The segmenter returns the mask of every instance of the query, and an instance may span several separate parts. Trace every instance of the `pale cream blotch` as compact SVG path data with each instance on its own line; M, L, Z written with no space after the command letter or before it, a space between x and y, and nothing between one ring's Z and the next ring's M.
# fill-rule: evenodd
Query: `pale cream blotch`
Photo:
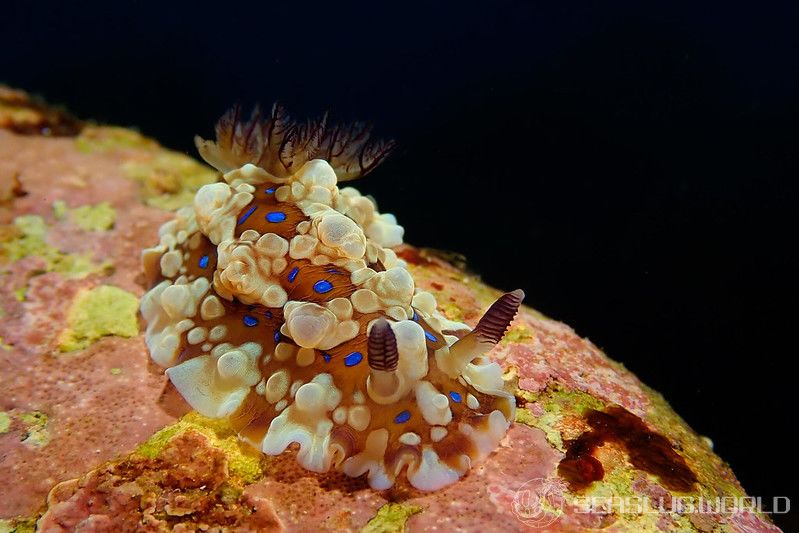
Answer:
M197 193L194 202L194 209L199 227L202 232L212 243L216 244L233 238L238 215L242 208L252 201L255 188L251 185L244 183L239 184L235 189L226 183L219 183L204 185Z
M162 225L159 231L159 245L146 249L142 253L142 260L146 270L159 272L161 276L168 278L174 278L183 272L184 266L184 248L196 248L202 236L196 223L192 208L181 208L175 214L175 218Z
M369 239L378 245L384 247L395 247L402 243L404 229L397 222L396 218L391 214L382 214L378 213L374 202L370 199L361 195L357 189L350 187L340 189L336 209L350 217L362 228Z
M297 302L291 301L284 306L285 322L280 331L289 337L299 346L305 348L317 348L321 350L328 350L346 341L353 339L358 333L358 322L350 320L346 313L340 319L330 307L332 302L325 307L311 302ZM333 309L338 309L338 305L333 305Z
M218 247L218 262L217 269L214 273L214 288L219 295L228 300L236 299L245 304L258 303L267 307L280 308L288 301L286 292L279 283L278 276L285 270L287 263L285 257L289 247L288 241L273 233L268 233L262 236L251 230L242 234L240 238L222 241Z
M305 163L299 171L287 180L287 184L278 188L275 193L277 200L284 202L294 202L302 208L306 208L313 204L319 204L331 206L339 193L336 185L337 179L335 172L326 161L318 159Z
M147 324L145 340L153 360L160 365L167 367L175 363L179 352L182 335L194 327L193 317L197 314L198 304L209 289L211 283L205 278L198 278L190 283L180 277L173 285L168 279L161 282L143 296L140 305L141 313Z
M324 472L329 469L332 458L330 450L330 434L334 424L329 415L338 405L342 397L341 393L333 384L331 374L319 374L310 382L298 387L294 396L294 402L285 409L271 423L261 446L263 452L272 455L281 454L292 442L300 445L297 459L304 468L317 472Z
M375 202L351 187L339 189L338 181L356 176L358 166L371 157L333 142L322 133L308 138L292 138L292 146L307 146L306 152L278 152L270 135L291 129L269 129L283 118L273 115L269 124L239 123L234 115L219 124L221 136L217 143L197 141L203 157L223 173L223 181L201 187L192 207L181 209L159 232L159 245L143 251L143 263L152 287L140 302L147 325L145 339L153 360L166 369L167 376L194 409L209 417L232 417L245 440L270 455L280 454L293 444L298 444L297 461L315 473L336 469L355 477L365 474L374 489L389 489L403 470L413 486L428 491L453 483L497 447L513 418L514 398L505 390L500 367L482 357L496 342L496 327L513 316L488 321L480 332L442 315L432 294L417 289L408 269L391 248L402 244L403 230L392 215L378 212ZM331 162L309 156L315 153L332 154ZM372 332L378 322L382 342Z
M237 347L226 343L218 345L208 354L193 358L167 369L167 375L189 404L201 414L210 417L224 417L233 414L249 393L251 388L255 387L262 377L257 365L257 361L263 351L261 345L253 341Z

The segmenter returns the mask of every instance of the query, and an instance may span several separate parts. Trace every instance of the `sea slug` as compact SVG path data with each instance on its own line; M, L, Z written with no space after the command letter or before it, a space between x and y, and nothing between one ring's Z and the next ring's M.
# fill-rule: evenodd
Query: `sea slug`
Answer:
M243 440L272 456L298 444L297 461L308 470L322 473L334 468L354 478L366 474L371 488L390 488L404 471L410 484L421 490L434 490L455 482L496 448L514 418L515 398L504 390L501 368L483 356L502 338L525 296L519 289L497 299L473 330L439 313L433 294L420 290L392 248L402 244L403 230L393 215L379 213L373 201L351 187L339 188L338 183L360 177L376 167L392 149L392 143L370 141L369 129L359 123L346 127L329 127L326 120L293 123L277 105L265 119L257 110L246 120L235 107L216 124L216 142L194 139L203 158L222 173L222 180L200 188L192 206L178 210L174 219L160 227L160 244L143 251L143 264L152 287L141 300L141 312L147 323L146 342L153 360L164 368L172 383L194 409L208 417L229 417Z

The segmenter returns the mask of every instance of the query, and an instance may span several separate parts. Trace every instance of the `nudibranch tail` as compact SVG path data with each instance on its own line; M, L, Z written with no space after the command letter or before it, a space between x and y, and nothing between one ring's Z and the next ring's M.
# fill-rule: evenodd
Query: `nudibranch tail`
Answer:
M257 105L248 119L243 118L240 106L233 107L216 124L216 142L207 141L195 136L195 143L202 157L210 164L224 173L231 171L249 163L261 168L275 178L284 179L292 174L308 161L319 159L327 161L333 169L339 181L347 181L365 175L374 169L388 156L395 146L394 141L371 140L371 127L361 122L344 125L329 126L326 113L320 120L309 120L301 123L292 121L283 107L275 103L269 116L265 118Z
M159 231L160 244L143 252L144 269L152 285L141 301L141 312L147 323L145 340L152 357L191 406L206 417L228 417L242 440L273 456L297 444L297 460L305 469L320 472L336 469L352 477L365 476L373 489L388 489L403 474L414 487L431 491L454 482L497 447L514 418L515 398L505 390L500 365L483 357L502 337L522 302L521 290L504 295L491 307L473 330L440 314L433 295L416 287L411 274L392 249L402 243L403 230L392 215L379 213L375 203L351 187L339 188L337 182L365 174L384 158L392 143L369 143L369 129L361 123L342 128L329 126L326 118L297 125L277 105L265 120L257 109L246 121L237 107L219 120L216 142L197 141L204 158L223 172L222 181L201 187L191 207L181 209Z

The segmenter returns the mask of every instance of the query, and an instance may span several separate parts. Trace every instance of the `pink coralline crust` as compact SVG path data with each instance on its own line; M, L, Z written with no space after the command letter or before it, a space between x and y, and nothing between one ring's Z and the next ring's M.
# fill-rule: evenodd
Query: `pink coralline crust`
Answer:
M286 452L271 463L269 476L245 488L244 494L256 501L271 502L275 509L276 514L287 531L307 531L316 529L323 531L356 531L365 525L377 512L380 507L388 502L385 493L371 490L363 479L353 479L339 473L315 474L310 473L297 464L293 452Z
M21 442L23 429L17 421L0 438L0 518L35 517L44 510L43 530L56 531L77 527L89 531L118 530L127 513L141 518L141 485L120 466L135 461L133 457L114 463L186 411L178 395L162 396L166 380L151 364L141 336L128 339L107 337L81 351L68 354L55 353L58 334L64 329L68 304L79 289L107 283L142 296L140 250L150 244L159 227L171 214L145 205L139 185L125 177L122 164L142 156L135 148L88 153L77 150L74 139L19 136L0 130L0 180L17 174L27 194L0 205L0 225L22 214L40 214L50 226L47 242L67 253L92 253L96 263L111 261L114 270L71 280L57 273L42 274L44 262L36 256L0 266L0 306L4 314L0 322L0 409L17 418L21 413L40 412L47 416L48 443L41 447ZM423 510L408 519L405 530L530 531L512 512L516 489L529 480L539 478L568 492L556 469L563 455L540 429L516 423L496 452L458 483L428 494L400 485L388 491L372 491L364 480L337 474L314 474L299 467L291 451L269 460L263 478L245 487L224 518L245 528L244 515L263 518L262 529L359 531L388 502L419 506ZM731 470L708 450L699 450L699 438L630 373L568 327L524 308L512 326L526 332L515 340L501 343L490 355L518 378L518 387L524 391L543 394L554 387L586 393L604 403L614 403L645 419L657 430L685 445L685 458L698 473L705 493L743 495ZM419 251L407 245L400 251L419 287L433 292L447 316L473 325L499 293L439 259L421 259ZM222 458L204 443L189 439L167 451L158 470L138 463L147 473L183 474L183 479L220 479L220 462L200 460L186 449L186 442L207 453L206 458ZM71 207L108 201L117 211L115 228L88 236L69 221L53 218L52 203L59 199ZM626 515L583 514L565 504L564 514L548 528L553 531L580 531L588 527L605 527L605 532L635 528ZM697 530L710 530L726 522L726 527L752 531L778 531L762 517L745 513L733 516L691 515L690 521ZM651 478L640 473L626 490L639 494L661 494L664 489ZM562 436L585 430L585 421L569 412L553 424ZM193 502L178 497L183 489L170 496L163 492L153 500L178 510ZM158 530L164 517L151 514L139 527ZM524 405L532 416L540 417L548 412L534 400ZM676 527L673 516L664 515L656 521L661 530ZM626 468L624 454L613 452L616 470ZM28 286L25 301L18 301L15 289ZM176 478L158 485L162 489L180 481ZM192 491L207 495L206 488Z
M67 323L67 315L72 301L79 291L94 286L92 279L65 279L57 273L47 273L42 275L31 277L28 282L24 300L19 307L21 312L12 314L2 332L5 342L27 352L31 355L42 354L53 354L57 352L58 336Z
M111 337L100 341L80 354L55 357L30 355L17 350L0 350L0 366L3 376L1 410L16 412L40 412L47 416L46 429L50 442L41 448L23 444L17 432L0 434L0 477L6 487L15 487L0 498L0 516L30 515L40 506L45 496L55 483L78 476L87 470L133 448L163 426L173 421L173 417L156 403L163 389L162 377L148 371L146 350L140 339L123 340ZM118 375L111 372L116 368L122 369Z
M620 369L609 360L590 342L580 338L568 328L559 331L542 320L525 318L525 322L534 333L534 338L529 344L519 345L509 345L503 350L496 352L496 357L501 360L504 356L505 362L516 367L519 373L519 388L532 392L539 392L545 389L549 383L555 381L573 389L588 393L608 403L615 403L640 416L644 416L649 405L649 401L637 378L629 372Z
M138 203L138 185L126 178L120 168L125 156L118 152L85 154L76 150L74 138L22 137L0 130L0 180L17 174L27 195L14 199L10 208L0 205L0 223L12 221L15 216L35 214L43 217L52 228L47 237L49 244L66 253L93 252L95 262L111 261L115 269L110 275L93 274L81 279L70 279L54 272L42 274L46 263L39 257L28 257L11 264L0 264L0 308L4 314L0 322L0 391L0 410L11 414L37 412L46 414L49 442L41 448L23 444L19 432L0 433L0 475L6 488L0 501L0 517L30 516L40 508L48 491L58 482L65 481L130 450L176 418L157 403L164 387L164 377L149 369L149 358L142 339L107 338L74 355L57 353L58 334L66 327L66 315L73 298L80 289L111 283L140 297L144 289L135 281L139 275L140 249L169 215ZM60 199L71 207L108 201L118 210L114 229L89 235L66 220L56 221L51 203ZM22 302L16 290L28 287Z
M414 530L427 530L438 528L443 531L464 530L474 530L474 524L490 525L497 531L519 531L521 524L512 510L514 493L528 480L550 477L561 457L560 453L550 447L541 431L521 425L514 425L499 449L492 457L491 461L478 466L471 474L460 482L431 495L421 495L417 498L411 498L407 503L423 506L426 511L410 518L407 525Z

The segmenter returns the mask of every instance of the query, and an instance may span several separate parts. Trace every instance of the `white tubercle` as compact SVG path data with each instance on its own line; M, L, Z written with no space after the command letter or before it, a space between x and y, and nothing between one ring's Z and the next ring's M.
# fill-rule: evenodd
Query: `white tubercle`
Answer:
M378 273L364 282L363 288L371 290L375 294L383 309L392 306L408 307L411 303L415 286L412 278L407 270L401 267L394 267Z
M252 387L256 385L261 378L257 363L262 351L261 345L250 342L237 347L225 344L215 347L211 353L194 358L167 369L166 373L176 388L191 406L201 414L210 417L222 417L231 415L246 397Z
M280 369L271 375L266 382L265 397L268 402L272 403L276 403L286 395L288 391L290 382L290 377L287 369Z
M329 349L355 337L358 332L358 323L351 320L340 320L334 311L311 302L298 302L290 301L284 307L285 322L280 331L289 337L300 346L306 348L317 348L323 350ZM338 305L333 305L337 311L342 311Z
M479 402L475 396L471 394L467 394L467 398L466 403L467 407L474 410L478 409L480 406Z
M332 418L335 423L339 425L344 425L347 421L348 413L348 409L342 406L338 406L333 412Z
M433 442L438 442L444 439L448 433L447 429L445 427L435 426L430 429L430 437Z
M408 474L408 479L415 488L422 490L432 491L453 483L458 480L463 473L454 470L442 462L434 450L428 446L424 446L422 453L422 459L416 468L409 469Z
M398 440L403 444L411 446L415 446L421 444L421 437L417 434L412 432L408 432L401 435Z
M219 295L229 300L235 298L245 304L261 304L267 307L276 308L281 307L287 302L287 294L280 284L278 276L286 266L286 261L283 256L288 250L288 241L272 233L265 234L255 242L245 237L257 238L258 234L249 229L238 239L223 240L218 247L217 269L214 273L214 288ZM256 235L245 235L251 231Z
M234 187L239 184L244 183L252 185L259 185L271 181L276 181L276 178L264 170L252 164L249 163L244 165L240 168L231 170L223 175L223 179Z
M368 407L364 405L356 405L349 408L347 415L347 422L351 427L357 431L364 431L369 425L371 417L371 413Z
M388 476L385 468L384 457L388 442L389 434L385 428L371 431L367 437L364 450L357 454L345 460L342 464L342 471L350 477L358 477L368 472L367 478L371 487L376 490L385 490L392 486L394 480Z
M491 452L495 450L506 433L511 424L499 410L495 410L490 413L483 429L478 429L464 422L459 423L458 428L460 432L468 437L473 443L477 449L478 460L485 459Z
M421 412L424 419L428 424L446 426L452 419L452 413L449 407L449 402L446 396L442 394L428 381L420 381L415 388L415 396L417 405Z
M330 433L334 423L327 415L336 408L341 399L341 392L333 385L331 374L319 374L310 382L302 385L297 389L294 402L281 412L271 423L261 445L263 452L272 455L280 454L292 443L297 443L300 447L297 457L298 462L305 468L316 472L325 472L330 468L332 457L330 449Z
M315 227L321 243L335 251L338 256L353 259L359 259L364 256L366 248L366 238L360 227L349 218L331 209L316 215L312 218L312 231Z
M202 186L194 198L194 207L197 223L202 233L208 237L213 244L217 245L222 241L232 239L239 212L252 201L255 188L249 184L241 183L235 189L226 183L219 182Z
M170 366L175 363L179 348L182 334L191 329L194 325L193 317L197 314L198 303L208 290L209 284L206 278L198 278L190 283L186 282L185 276L180 276L174 285L168 280L163 281L144 295L141 300L140 307L142 315L147 322L147 328L145 332L145 340L153 360L161 366Z
M379 214L373 201L361 195L359 191L351 187L339 189L339 197L334 207L341 212L353 219L360 227L364 228L365 233L368 238L383 247L394 247L402 244L404 229L398 225L395 216L388 214Z

